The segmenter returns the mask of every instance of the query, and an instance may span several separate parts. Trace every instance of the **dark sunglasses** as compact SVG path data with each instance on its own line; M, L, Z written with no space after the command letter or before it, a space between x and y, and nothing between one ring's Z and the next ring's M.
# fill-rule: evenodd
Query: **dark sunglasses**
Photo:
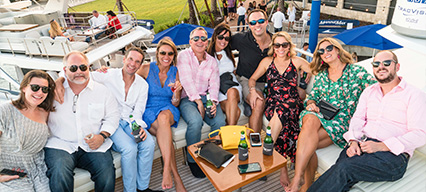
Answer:
M330 52L333 50L334 46L332 45L328 45L325 49L321 48L322 49L318 49L318 51L317 51L319 55L321 55L325 53L325 51Z
M79 65L81 66L73 65L72 64L69 68L70 71L72 72L76 72L78 69L79 67L82 72L83 72L87 70L88 68L88 66L84 64Z
M174 52L168 52L162 51L158 53L161 55L166 55L166 54L170 56L174 55Z
M224 40L226 41L230 41L230 37L229 36L227 37L222 36L224 35L219 35L216 37L220 40L226 39Z
M288 48L290 44L287 42L285 42L281 44L279 43L274 43L273 45L275 49L277 49L281 47L286 48Z
M42 92L46 94L49 92L50 88L45 86L41 86L36 84L30 84L30 87L33 92L38 92L40 89L41 87Z
M388 67L386 66L390 66L392 62L395 62L396 64L396 61L390 59L390 60L379 61L375 61L371 62L372 66L375 67L379 67L380 65L381 62L384 66Z
M264 19L261 19L257 20L253 20L249 22L249 24L254 26L255 24L256 26L256 23L262 24L265 23L266 20Z
M191 38L193 41L198 42L196 41L201 40L203 42L207 41L207 37L205 36L195 36Z

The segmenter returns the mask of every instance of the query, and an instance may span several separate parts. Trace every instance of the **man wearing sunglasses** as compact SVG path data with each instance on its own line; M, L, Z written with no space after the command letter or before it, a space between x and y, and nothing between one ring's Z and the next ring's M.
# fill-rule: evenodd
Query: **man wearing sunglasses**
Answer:
M182 117L188 125L185 138L188 146L198 142L201 140L201 129L204 121L211 126L211 131L216 130L225 125L225 117L218 102L219 90L219 71L217 62L215 58L206 53L206 49L208 44L207 39L207 33L204 28L198 27L191 32L190 37L190 48L180 52L177 59L177 66L179 73L179 77L183 88L181 101L179 107ZM203 178L205 176L192 157L188 153L188 163L192 174L198 178ZM208 92L213 103L211 110L212 118L207 117L205 108L206 102L206 95Z
M65 89L64 102L61 104L55 101L54 103L56 111L50 113L48 123L51 135L45 147L45 161L48 168L47 175L50 180L50 189L53 191L73 191L73 176L75 167L86 169L91 173L91 176L95 183L95 191L114 191L115 181L115 171L112 156L109 149L113 143L109 136L115 132L118 126L119 114L117 108L117 103L114 97L106 87L90 79L88 65L88 59L82 52L72 51L64 57L64 70L67 80L62 84Z
M249 127L257 132L261 132L262 122L262 118L264 110L263 90L265 86L265 75L259 78L256 84L257 85L251 89L255 89L262 98L257 100L254 106L249 106L247 99L250 92L250 88L248 85L248 81L258 66L261 60L267 56L268 47L271 42L272 34L267 32L266 28L268 24L266 11L255 9L248 14L247 20L249 24L249 31L233 35L231 41L231 48L239 51L239 58L236 72L238 80L242 86L243 97L245 101L244 104L244 114L249 117Z
M351 120L348 132L344 133L344 137L348 142L348 146L343 150L335 164L327 171L310 187L308 191L348 191L355 184L360 181L376 182L383 181L394 181L400 179L405 173L409 159L413 152L418 147L423 146L426 142L426 128L424 125L424 119L426 119L426 97L425 93L409 84L401 77L397 76L400 66L396 55L390 51L381 51L376 55L372 64L373 68L373 72L378 82L365 89L361 95L355 112Z

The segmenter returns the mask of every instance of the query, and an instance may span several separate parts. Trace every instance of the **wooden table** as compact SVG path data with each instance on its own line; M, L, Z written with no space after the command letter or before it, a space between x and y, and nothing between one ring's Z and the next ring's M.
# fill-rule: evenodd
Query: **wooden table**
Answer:
M197 149L197 145L204 141L188 146L188 151L216 189L218 191L232 191L240 188L269 174L274 172L285 166L286 166L286 160L284 157L274 150L273 155L271 156L267 156L262 154L263 147L251 147L249 150L249 155L248 159L244 161L240 161L238 158L238 149L231 150L227 150L235 156L234 160L225 168L221 167L218 169L214 166L200 157L196 157L195 153L194 153ZM261 166L262 171L253 173L239 174L237 165L244 164L253 163L258 162Z
M0 27L0 31L7 31L16 32L23 31L34 28L40 25L36 24L11 24L9 25L8 25Z

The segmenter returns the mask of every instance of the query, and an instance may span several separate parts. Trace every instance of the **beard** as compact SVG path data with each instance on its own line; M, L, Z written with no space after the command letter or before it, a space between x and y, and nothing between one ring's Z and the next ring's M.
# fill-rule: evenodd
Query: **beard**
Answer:
M72 82L72 83L80 85L86 83L88 81L88 77L86 77L86 76L82 74L83 75L76 75L78 74L71 76L73 75L68 75L67 73L66 77L67 76L68 81ZM80 80L76 80L76 77L82 77L85 79Z
M374 75L376 79L379 83L384 83L382 84L388 83L394 80L396 76L396 73L388 73L390 74L386 77L382 79L379 78L376 74L375 72ZM389 72L390 71L386 69L382 69L376 72L378 73L383 70L385 70Z

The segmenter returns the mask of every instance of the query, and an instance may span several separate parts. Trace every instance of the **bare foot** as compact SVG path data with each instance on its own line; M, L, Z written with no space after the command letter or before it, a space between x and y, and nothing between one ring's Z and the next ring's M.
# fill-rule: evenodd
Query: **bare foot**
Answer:
M175 180L175 188L176 192L187 192L187 191L182 182L182 180Z
M288 187L285 187L285 191L288 192L298 192L300 188L304 183L303 176L298 178L298 177L295 176L293 179L293 180Z
M290 180L288 176L287 167L285 167L281 169L280 179L280 183L284 188L288 186L290 184Z
M173 183L171 173L170 171L164 171L163 173L162 188L163 189L169 189L173 187Z

